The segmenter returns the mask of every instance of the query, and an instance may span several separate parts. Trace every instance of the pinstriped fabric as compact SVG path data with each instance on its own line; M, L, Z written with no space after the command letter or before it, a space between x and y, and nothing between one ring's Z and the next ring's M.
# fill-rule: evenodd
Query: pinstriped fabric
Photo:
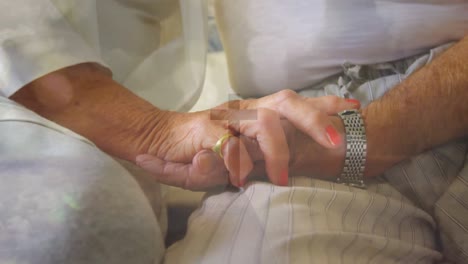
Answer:
M369 192L337 184L301 177L290 181L291 187L279 187L260 182L249 184L244 191L237 193L230 192L208 197L204 202L204 206L191 217L187 238L170 248L166 255L166 263L395 263L431 263L443 257L437 250L434 234L436 225L431 216L416 206L387 183L379 182L371 184ZM228 208L225 214L219 214L220 208Z
M460 176L454 180L465 165L465 158L468 152L468 140L461 140L434 149L405 161L387 171L383 176L389 183L419 207L432 215L436 212L434 207L437 201L437 220L442 230L449 229L442 235L442 246L446 257L451 261L459 263L468 263L468 241L468 234L464 228L451 228L448 226L468 226L468 205L458 195L447 195L447 187L462 189L463 193L468 192L468 188L461 183ZM408 76L423 66L427 64L453 44L447 44L431 50L428 54L421 56L416 56L392 63L387 63L375 65L345 65L344 69L345 75L338 78L337 84L331 83L329 79L324 83L325 89L311 88L300 93L306 96L315 96L331 94L359 99L365 107L372 101L382 96L387 91L404 80ZM454 217L449 213L456 208L458 218ZM467 219L467 223L459 221Z
M468 160L467 160L463 169L452 183L448 189L437 202L435 206L435 217L440 227L440 232L443 245L444 254L449 257L454 261L458 263L468 263Z
M460 143L453 143L432 150L412 158L394 167L385 173L385 178L397 189L403 194L428 212L432 214L434 210L434 206L437 200L444 194L464 165L464 160L467 153L467 148L466 144Z
M364 263L459 263L468 263L468 164L464 163L468 151L466 140L442 146L412 158L394 167L370 184L366 191L304 177L290 179L290 187L278 187L260 182L249 184L245 191L238 193L225 193L209 197L204 202L203 208L192 216L187 238L171 247L166 256L166 263ZM396 62L376 65L344 65L344 75L328 79L319 85L300 92L304 96L319 96L331 94L359 99L364 106L378 98L449 47L445 45L432 50L427 55L417 56ZM219 218L219 209L232 212ZM437 238L440 229L443 255ZM193 262L201 255L203 260ZM196 244L187 242L196 239Z

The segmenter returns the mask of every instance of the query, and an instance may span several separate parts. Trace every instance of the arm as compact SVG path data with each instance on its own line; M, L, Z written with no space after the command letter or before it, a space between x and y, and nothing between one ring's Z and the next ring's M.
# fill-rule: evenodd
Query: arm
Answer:
M96 64L86 63L65 68L44 76L30 83L11 96L11 99L23 105L44 117L76 132L88 138L104 151L119 158L134 161L137 155L141 153L148 153L149 144L145 140L156 141L163 122L159 122L164 116L163 112L144 100L138 97L112 79L108 70Z
M193 189L200 189L227 183L228 178L233 185L241 185L253 166L245 146L236 138L231 138L228 143L233 148L224 146L224 161L210 150L222 135L226 134L228 116L221 115L213 120L211 110L195 113L175 113L161 110L135 95L112 79L109 72L104 68L96 64L86 63L65 68L46 75L30 83L11 96L12 99L41 115L88 138L108 154L137 163L143 168L153 173L156 178L163 183ZM267 109L259 110L258 120L245 125L241 129L249 136L262 139L259 145L266 158L268 175L274 184L284 184L284 173L287 173L289 156L288 147L276 112ZM222 163L215 169L205 168L218 160ZM278 155L285 155L284 160L278 160Z
M188 188L197 189L226 183L228 179L224 163L215 170L205 171L203 165L210 162L203 153L214 145L217 139L227 132L221 121L216 123L209 120L209 113L195 114L183 114L161 110L137 96L111 78L108 70L96 64L86 63L65 68L46 75L30 83L11 96L12 99L46 118L72 130L91 140L101 149L112 156L135 162L139 154L150 154L151 159L144 162L140 161L146 165L145 169L155 172L155 177L163 183ZM230 181L234 184L239 184L240 180L248 174L250 159L240 161L244 166L245 171L229 170ZM171 171L176 166L166 166L167 161L178 162L183 162L185 166L181 168L176 168L173 174L167 175L166 171ZM191 171L192 180L187 178L183 171ZM242 157L248 157L248 153L243 153ZM154 166L158 168L156 172Z
M412 75L400 85L390 91L380 99L372 103L362 112L366 125L368 137L368 158L365 175L374 176L383 172L394 164L398 162L436 146L468 135L468 36L461 41L431 63Z
M139 120L158 110L132 94L112 80L110 71L98 65L103 65L97 53L98 48L91 33L95 28L82 26L76 21L85 16L88 20L96 19L92 12L80 12L91 6L84 4L79 8L70 6L66 3L48 0L18 0L13 3L9 1L0 1L0 9L13 11L3 11L0 20L0 96L9 97L41 115L93 140L99 147L121 158L134 160L140 144L135 137L132 130L147 129L142 126L153 126L148 122ZM108 131L115 131L117 135L112 144L110 142ZM111 103L113 99L118 107L114 108ZM131 140L135 144L128 144Z
M368 148L365 176L370 177L379 175L396 163L423 152L441 144L461 138L468 135L468 63L468 36L441 55L428 65L422 68L389 92L363 109L362 113L366 128ZM345 151L343 147L335 149L325 149L314 142L306 135L297 131L293 140L289 140L294 148L291 152L293 157L292 170L298 173L310 172L314 175L335 179L340 173L343 166ZM338 129L340 134L344 135L344 128L341 121L338 117L329 117Z

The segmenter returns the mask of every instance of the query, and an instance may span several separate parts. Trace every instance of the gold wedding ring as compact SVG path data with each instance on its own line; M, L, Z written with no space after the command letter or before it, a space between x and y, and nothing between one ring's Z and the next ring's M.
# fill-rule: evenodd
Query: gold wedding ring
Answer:
M215 153L216 153L222 158L224 158L222 152L222 147L225 141L229 139L231 137L235 137L230 133L226 133L228 134L223 135L216 143L212 149Z

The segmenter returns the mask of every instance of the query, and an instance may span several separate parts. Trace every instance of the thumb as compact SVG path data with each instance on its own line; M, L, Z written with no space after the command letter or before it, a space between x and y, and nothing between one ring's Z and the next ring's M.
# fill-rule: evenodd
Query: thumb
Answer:
M203 150L198 153L195 156L192 162L193 162L193 169L201 173L205 174L209 174L213 172L214 171L226 171L225 166L223 160L219 158L217 154L215 152L207 150Z
M193 158L192 163L176 163L163 160L151 155L140 155L136 157L136 163L138 166L152 174L158 181L164 184L170 185L192 190L201 190L227 183L227 173L222 160L217 157L215 153L211 153L211 151L201 151Z

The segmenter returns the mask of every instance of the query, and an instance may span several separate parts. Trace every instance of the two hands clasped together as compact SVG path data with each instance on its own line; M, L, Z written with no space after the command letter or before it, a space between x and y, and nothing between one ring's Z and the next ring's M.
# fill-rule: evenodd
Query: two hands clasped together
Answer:
M305 98L288 89L262 98L229 102L210 110L194 113L184 113L166 112L162 114L163 125L156 140L152 141L146 155L137 155L136 160L138 165L155 175L160 182L189 189L203 189L230 183L237 187L243 187L249 180L266 174L272 183L284 186L288 184L288 176L293 173L307 173L319 177L334 179L340 174L339 169L343 167L345 142L342 121L334 114L349 109L359 109L360 101L332 96L317 98ZM211 149L217 144L221 147L218 153ZM235 136L225 136L230 134Z
M228 184L240 187L250 180L267 175L270 181L277 185L287 185L289 174L302 173L335 180L343 166L345 151L345 135L342 122L335 114L346 109L356 109L360 107L359 101L331 96L319 98L305 98L288 89L262 98L229 102L209 110L193 113L181 113L161 110L135 95L113 80L109 71L99 65L88 63L65 68L36 80L11 97L36 112L88 138L104 151L115 157L132 161L153 175L159 182L194 190L201 190ZM219 154L211 150L227 132L235 135L222 141Z
M112 79L110 71L94 63L85 63L58 70L29 83L10 98L37 113L87 138L109 155L134 162L154 175L160 182L189 189L199 190L230 183L239 187L255 177L267 175L271 182L278 185L286 185L290 175L301 174L335 181L344 168L346 150L345 125L336 114L347 109L359 109L359 101L335 97L305 98L287 89L259 99L229 102L210 110L194 113L179 113L161 110L136 95ZM468 129L468 120L466 99L467 67L464 58L468 57L468 36L383 96L360 110L365 129L367 145L363 176L368 177L379 175L394 164L442 144L466 137ZM223 141L218 154L211 149L228 133L235 135Z

